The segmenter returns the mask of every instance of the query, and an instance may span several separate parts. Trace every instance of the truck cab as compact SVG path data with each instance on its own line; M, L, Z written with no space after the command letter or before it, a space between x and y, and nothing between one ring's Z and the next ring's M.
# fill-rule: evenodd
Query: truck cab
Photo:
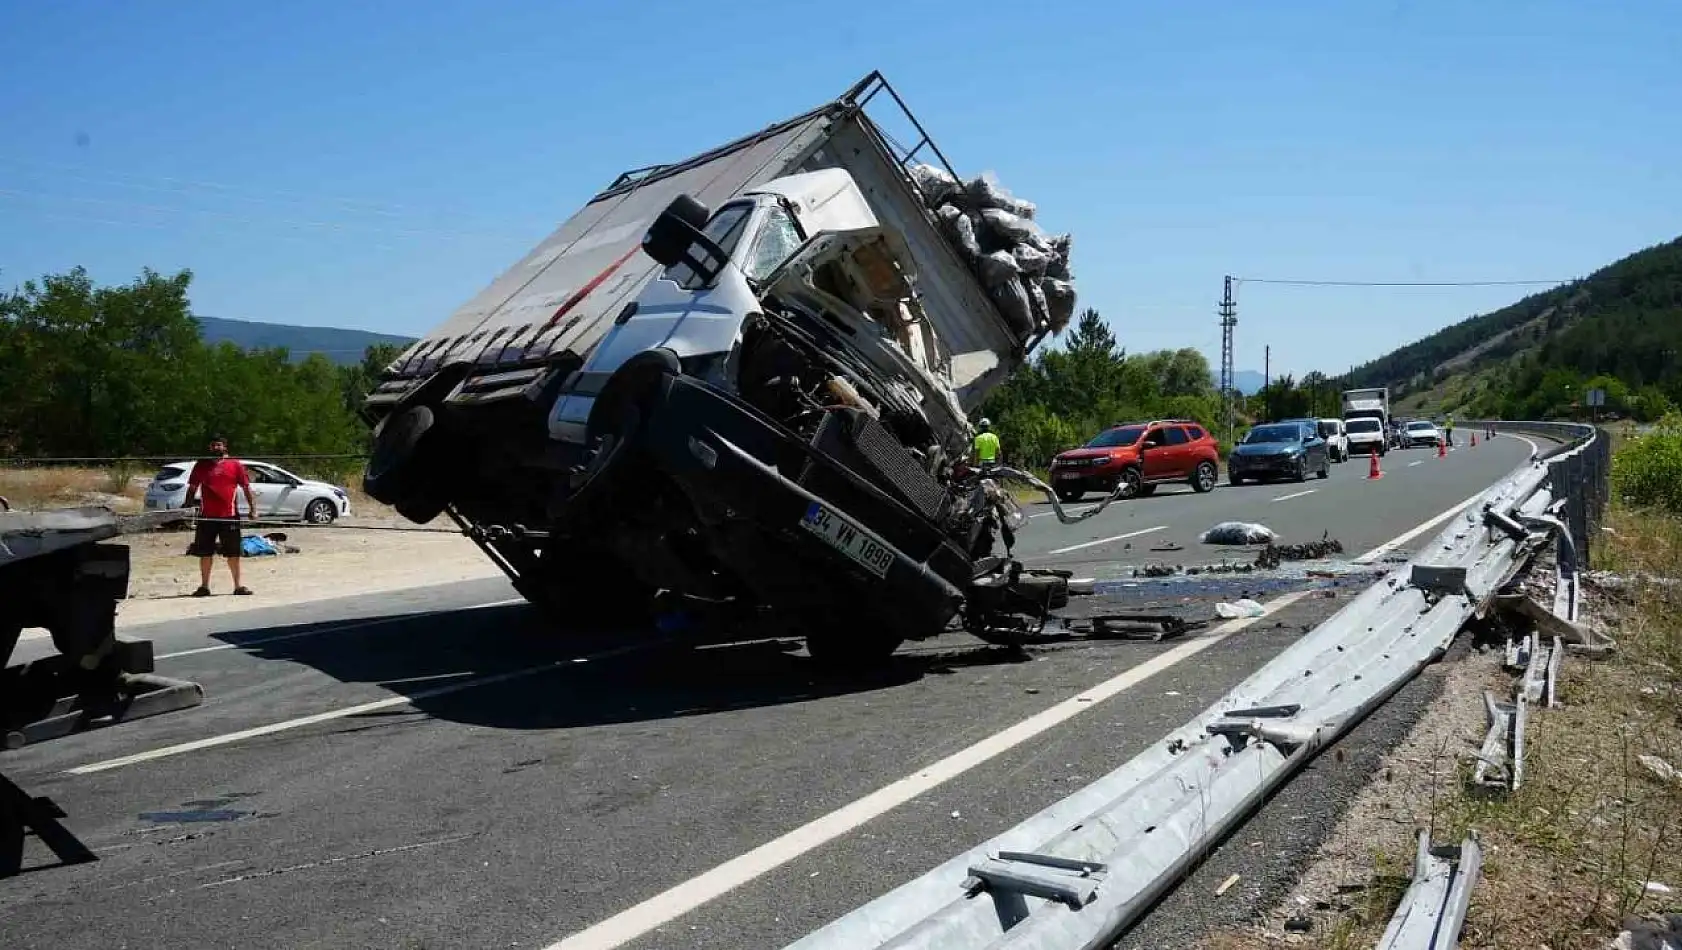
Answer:
M881 376L919 406L942 452L951 453L967 442L971 430L951 389L950 357L920 310L909 254L880 223L850 174L842 169L827 169L774 179L709 213L695 201L678 200L652 227L643 247L666 267L622 313L579 372L564 384L549 417L550 438L581 447L587 442L589 418L602 384L631 358L654 349L668 350L687 374L736 392L744 369L742 346L752 340L750 321L769 307L796 306L812 310L847 338L847 348L866 361L863 373Z

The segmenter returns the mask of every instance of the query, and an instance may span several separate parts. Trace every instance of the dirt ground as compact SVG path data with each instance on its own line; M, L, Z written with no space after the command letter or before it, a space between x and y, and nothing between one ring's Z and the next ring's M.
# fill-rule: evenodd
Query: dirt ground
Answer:
M198 560L185 554L191 537L189 531L171 530L123 537L131 550L130 597L118 609L118 628L253 609L497 576L499 571L468 538L447 532L450 522L443 517L421 528L354 490L351 496L352 516L327 527L289 525L251 529L247 533L283 532L288 539L277 547L297 552L243 559L243 583L255 592L250 598L229 596L233 586L225 562L219 558L213 567L210 599L189 596L199 583ZM79 469L0 470L0 493L17 509L105 505L121 513L139 512L149 473L138 475Z
M243 610L497 576L499 571L467 537L435 530L395 530L417 527L395 516L357 516L325 528L291 526L264 528L251 533L284 533L287 538L279 555L242 559L242 582L255 592L251 597L234 597L226 563L219 558L213 566L210 598L189 597L199 581L198 559L185 554L191 535L183 530L127 537L131 550L130 598L119 607L118 624L122 627Z

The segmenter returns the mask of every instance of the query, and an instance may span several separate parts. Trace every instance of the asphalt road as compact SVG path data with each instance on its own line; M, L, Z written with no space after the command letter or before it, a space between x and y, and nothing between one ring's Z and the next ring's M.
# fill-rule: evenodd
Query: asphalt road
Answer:
M209 697L201 708L70 737L0 756L0 768L33 794L51 796L100 862L60 868L32 841L29 873L0 883L0 926L7 947L213 946L316 947L779 947L1097 778L1186 720L1335 609L1356 585L1305 596L1225 639L1071 641L1035 647L1022 658L954 634L905 648L886 671L860 678L820 676L792 642L764 641L696 648L643 636L556 638L496 580L258 611L151 630L162 673L201 682ZM1115 507L1075 527L1036 517L1021 535L1018 554L1102 578L1123 578L1142 561L1219 561L1195 536L1217 520L1258 520L1297 542L1330 533L1354 556L1430 538L1416 527L1470 498L1523 460L1530 446L1505 438L1438 459L1421 451L1390 454L1384 479L1367 482L1362 461L1337 466L1328 481L1161 494ZM1198 583L1119 584L1072 607L1076 613L1147 604L1208 617L1216 600L1265 590L1261 577ZM1030 733L1006 729L1059 708ZM1149 551L1169 539L1184 551ZM1102 683L1104 699L1080 701Z

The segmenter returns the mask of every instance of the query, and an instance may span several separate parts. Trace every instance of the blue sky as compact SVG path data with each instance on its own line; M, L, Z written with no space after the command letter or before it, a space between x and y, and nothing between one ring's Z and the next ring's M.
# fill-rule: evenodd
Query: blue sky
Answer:
M0 284L85 264L99 281L126 282L144 268L194 270L194 309L206 315L420 334L443 319L623 169L677 159L828 100L874 68L894 82L962 174L993 170L1056 231L1072 231L1080 303L1101 309L1130 350L1195 345L1216 358L1221 275L1298 279L1439 281L1565 279L1682 232L1682 6L1653 1L1140 3L865 2L798 9L757 0L697 5L672 2L394 3L0 0ZM1456 320L1522 296L1524 288L1298 288L1247 284L1239 290L1238 367L1259 369L1269 344L1275 371L1340 371Z

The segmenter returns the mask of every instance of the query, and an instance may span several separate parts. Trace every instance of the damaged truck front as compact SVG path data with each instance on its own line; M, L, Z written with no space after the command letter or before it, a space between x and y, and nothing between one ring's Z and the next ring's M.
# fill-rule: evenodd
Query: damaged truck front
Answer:
M377 441L365 481L370 494L422 522L446 511L474 534L525 596L575 624L649 611L659 598L770 617L805 635L813 655L853 661L884 656L904 640L937 635L960 613L977 634L1034 622L1068 595L1063 577L1027 571L993 551L1020 518L1006 494L964 461L973 434L966 415L1073 311L1066 238L1050 239L1031 221L1035 210L982 177L962 184L906 111L922 142L902 153L864 110L878 92L904 103L874 74L834 103L682 163L626 174L489 292L395 362L367 404ZM537 307L553 308L541 322L523 318ZM913 163L926 147L940 165ZM531 285L554 287L534 301Z

